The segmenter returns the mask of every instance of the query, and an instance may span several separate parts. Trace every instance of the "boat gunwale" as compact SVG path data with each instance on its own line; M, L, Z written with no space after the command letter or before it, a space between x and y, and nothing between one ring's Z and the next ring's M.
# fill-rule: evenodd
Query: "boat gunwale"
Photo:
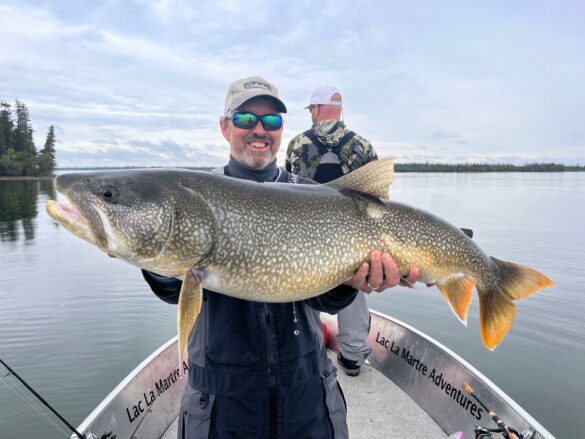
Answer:
M537 421L523 408L512 398L508 395L497 385L481 372L460 356L444 345L427 334L402 321L375 310L370 309L370 313L392 322L414 333L429 342L464 367L487 387L505 401L514 410L541 435L546 439L553 439L556 437ZM388 376L378 369L374 363L372 367L384 374L388 379L393 380Z
M112 402L128 385L131 381L137 377L139 373L143 371L149 364L173 344L177 342L178 336L174 336L154 351L130 372L92 411L81 423L78 428L79 431L85 434L85 431ZM77 434L71 437L77 439Z

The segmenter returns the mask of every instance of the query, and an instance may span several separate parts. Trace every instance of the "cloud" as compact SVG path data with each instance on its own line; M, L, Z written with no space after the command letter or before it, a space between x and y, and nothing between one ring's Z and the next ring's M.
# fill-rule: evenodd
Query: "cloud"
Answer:
M171 140L152 142L120 139L116 140L110 140L91 144L92 148L74 149L64 148L58 151L57 156L60 167L114 167L122 164L143 167L155 166L160 167L200 167L219 166L227 161L228 153L226 145L209 144L191 145L177 143ZM96 143L100 146L95 148Z
M286 8L265 0L204 2L193 3L186 0L114 1L90 3L25 1L0 5L0 40L5 42L0 53L0 99L11 101L18 98L28 106L38 145L42 143L49 125L56 125L59 164L100 160L123 165L200 160L219 165L227 156L227 147L216 126L229 82L256 73L276 83L288 107L282 150L292 136L310 127L306 106L313 87L330 82L343 90L344 116L349 127L373 142L380 155L394 155L405 160L465 160L507 158L531 159L544 158L574 162L585 146L585 128L581 122L585 90L576 86L585 74L584 48L585 34L573 10L542 5L529 11L510 5L489 4L478 6L412 5L329 1L316 4L307 0ZM97 152L111 153L102 159Z

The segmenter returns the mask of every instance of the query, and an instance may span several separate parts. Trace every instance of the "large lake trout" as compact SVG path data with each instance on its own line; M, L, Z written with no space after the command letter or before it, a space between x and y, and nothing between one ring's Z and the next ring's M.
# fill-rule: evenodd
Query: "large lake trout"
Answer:
M393 164L391 158L372 162L337 180L323 185L260 184L205 172L182 170L130 170L61 175L56 178L56 189L64 195L63 201L46 203L49 214L67 229L109 254L157 274L183 279L179 302L179 344L181 352L200 309L201 287L242 299L269 302L292 302L318 295L346 281L376 248L390 253L403 274L416 265L420 270L419 281L436 284L459 319L465 323L473 289L477 287L480 303L480 330L486 348L494 349L509 331L516 314L515 301L553 284L549 279L534 269L489 257L460 230L439 218L416 208L386 200L393 177Z

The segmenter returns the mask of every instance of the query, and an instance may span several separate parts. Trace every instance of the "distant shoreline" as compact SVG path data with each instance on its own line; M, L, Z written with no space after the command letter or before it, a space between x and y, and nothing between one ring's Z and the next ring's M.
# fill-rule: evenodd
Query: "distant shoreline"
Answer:
M396 163L393 170L398 173L478 173L511 172L585 172L585 166L579 165L573 166L551 163L537 163L521 165L503 164L486 164L478 163L468 164L464 163L454 164L411 163ZM125 167L67 167L55 169L58 171L89 171L112 170L153 169L183 169L209 171L215 167L145 167L127 166ZM51 179L55 176L0 176L0 180L42 180Z
M54 176L53 175L45 176L4 176L0 175L0 181L5 180L49 180L54 178Z
M464 164L466 163L452 164L410 163L396 163L394 166L394 172L429 172L444 173L448 172L463 173L496 172L581 172L585 171L585 166L578 165L573 166L551 163L538 163L522 165L502 164ZM140 167L128 166L126 167L112 167L58 168L57 171L104 170L129 169L183 169L209 171L216 167Z
M585 171L585 166L578 165L574 166L552 163L530 163L522 165L504 164L468 163L457 163L453 164L437 163L395 163L394 168L395 172L426 172L449 173L471 173L494 172L580 172Z

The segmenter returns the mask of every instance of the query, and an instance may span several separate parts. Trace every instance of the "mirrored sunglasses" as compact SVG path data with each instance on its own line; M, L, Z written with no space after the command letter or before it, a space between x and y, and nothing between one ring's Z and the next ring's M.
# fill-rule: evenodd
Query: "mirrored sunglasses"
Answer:
M231 118L231 119L235 127L242 129L253 129L257 124L259 120L266 131L274 131L279 130L282 126L282 116L274 114L258 115L247 112L235 112Z

